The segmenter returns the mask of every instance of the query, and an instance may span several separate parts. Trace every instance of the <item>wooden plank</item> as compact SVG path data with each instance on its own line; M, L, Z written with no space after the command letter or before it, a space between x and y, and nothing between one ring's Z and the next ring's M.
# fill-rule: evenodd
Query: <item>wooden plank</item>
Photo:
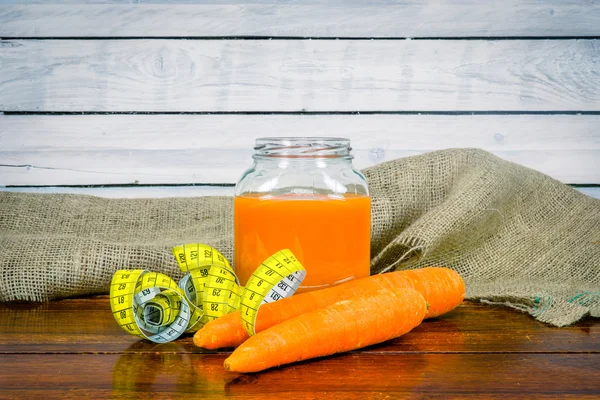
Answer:
M591 197L600 199L600 187L596 186L592 187L576 187L577 190Z
M59 1L23 2L0 0L0 37L199 37L248 36L283 37L489 37L600 36L600 4L580 1L523 1L515 0L498 2L462 1L457 0L440 2L422 1L382 1L374 4L366 1L297 2L279 1L241 3L236 1L214 2L186 1L145 1L141 4L131 4L133 1Z
M207 353L193 346L189 337L167 344L159 345L140 340L121 331L110 314L107 295L84 299L73 299L43 303L0 303L0 338L0 385L2 398L37 398L42 392L44 398L93 398L122 397L182 398L191 396L218 400L223 397L251 399L270 397L346 399L383 398L403 398L416 395L429 398L487 398L496 399L517 397L538 398L596 398L600 390L600 371L598 367L600 324L598 319L588 318L571 327L551 328L515 310L467 302L442 317L426 321L409 333L395 340L349 353L294 364L256 374L243 375L226 371L222 364L230 351Z
M55 151L106 150L160 150L253 149L256 137L291 136L340 136L350 138L353 150L385 150L380 159L387 160L385 152L391 148L417 151L456 147L479 147L490 151L499 150L513 151L528 150L593 150L600 149L600 115L451 115L377 114L355 115L336 114L322 115L289 115L285 114L259 115L204 115L200 114L162 115L0 115L0 149L7 152L30 151L34 152Z
M108 355L104 354L26 355L1 355L0 361L4 367L0 373L1 394L10 397L34 398L43 391L45 398L79 398L83 396L97 398L115 398L140 396L155 398L183 398L190 395L205 398L242 398L247 399L271 397L344 399L385 398L405 398L418 393L419 397L470 398L555 398L569 396L577 398L597 398L599 388L598 354L405 354L395 356L370 354L346 354L274 369L258 374L241 375L225 371L222 364L227 355L173 354L158 351L153 354Z
M245 115L6 115L0 117L0 185L70 185L113 184L227 183L234 184L250 164L255 137L284 135L289 136L344 136L351 140L355 157L354 165L360 169L399 157L446 148L475 147L482 148L510 160L538 170L566 183L600 184L600 116L593 115Z
M0 191L35 193L63 193L89 195L107 198L154 198L177 197L225 196L234 196L234 186L214 186L200 185L198 186L115 186L73 187L6 187L0 186ZM600 187L597 192L589 195L600 198Z
M437 353L483 353L498 352L531 353L565 352L572 353L600 353L600 320L591 318L584 319L573 326L561 328L550 327L533 319L528 315L508 308L483 305L479 303L467 302L440 318L425 321L408 335L401 338L362 350L374 354ZM22 303L0 303L0 311L4 317L0 321L0 354L33 353L153 353L158 350L186 354L211 352L194 346L189 335L167 345L160 346L125 333L113 320L107 295L87 299L71 299L40 304Z
M71 185L140 184L235 184L245 170L252 165L251 150L234 149L224 150L215 149L183 150L97 151L93 150L42 152L0 152L0 158L5 166L0 166L0 178L3 185ZM599 182L599 150L523 150L521 151L494 151L497 156L543 172L565 183L578 184L586 184ZM379 164L380 160L372 160L373 156L368 150L355 150L356 167L364 167ZM421 154L427 151L391 149L385 153L389 160Z
M597 40L502 40L498 41L444 40L413 41L407 40L257 40L0 40L0 62L4 71L0 77L0 111L208 111L212 112L255 111L595 111L600 110L600 79L596 66L600 61L600 45Z
M64 187L58 187L54 186L46 187L6 187L0 186L0 191L35 193L64 193L88 195L109 198L149 198L182 197L219 196L234 196L234 186L202 186L120 186ZM575 189L593 198L600 199L600 187L594 186L577 186Z

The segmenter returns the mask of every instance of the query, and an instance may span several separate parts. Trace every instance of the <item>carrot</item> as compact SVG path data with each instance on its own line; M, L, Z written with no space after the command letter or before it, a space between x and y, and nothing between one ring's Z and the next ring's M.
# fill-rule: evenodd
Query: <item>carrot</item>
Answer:
M298 315L324 307L344 299L357 295L380 289L413 288L421 293L429 304L430 308L426 318L432 318L443 314L453 309L461 303L464 297L465 289L463 280L456 272L447 268L435 267L430 267L415 270L399 271L376 275L351 281L330 288L300 294L261 306L257 319L255 329L259 332ZM209 349L216 349L226 347L236 347L245 341L249 337L243 326L239 312L234 312L209 322L194 335L194 342L197 346Z
M250 338L236 349L224 363L226 369L235 372L255 372L284 364L356 349L386 341L401 336L420 324L427 312L427 304L423 296L413 289L402 288L394 290L382 290L340 301L327 307L303 314L267 329Z

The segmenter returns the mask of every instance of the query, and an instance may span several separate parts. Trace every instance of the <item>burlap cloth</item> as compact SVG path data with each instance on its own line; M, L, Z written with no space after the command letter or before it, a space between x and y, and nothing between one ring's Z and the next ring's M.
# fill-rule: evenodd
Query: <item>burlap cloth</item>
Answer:
M447 266L458 271L467 283L467 298L507 305L527 312L539 320L557 326L572 324L587 314L598 316L600 308L600 201L589 197L545 175L476 149L453 149L391 161L364 170L372 194L372 273L431 265ZM232 260L232 199L225 197L146 199L108 199L81 195L0 193L0 301L20 300L40 301L107 292L113 272L120 268L141 268L164 272L177 279L181 276L171 253L171 246L188 242L202 242L214 246Z

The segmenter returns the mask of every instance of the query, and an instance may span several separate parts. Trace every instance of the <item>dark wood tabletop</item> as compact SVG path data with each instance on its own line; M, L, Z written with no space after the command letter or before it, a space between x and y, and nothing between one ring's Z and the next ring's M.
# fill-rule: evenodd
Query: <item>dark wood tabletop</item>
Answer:
M340 399L449 398L600 398L600 320L588 318L571 327L554 328L536 321L526 314L506 308L467 302L443 317L425 321L411 332L395 340L353 352L295 364L247 375L224 371L223 362L231 350L214 352L195 347L190 335L167 344L156 344L131 336L119 328L112 317L107 295L82 299L71 299L40 304L24 303L0 303L0 398L217 398L317 398Z

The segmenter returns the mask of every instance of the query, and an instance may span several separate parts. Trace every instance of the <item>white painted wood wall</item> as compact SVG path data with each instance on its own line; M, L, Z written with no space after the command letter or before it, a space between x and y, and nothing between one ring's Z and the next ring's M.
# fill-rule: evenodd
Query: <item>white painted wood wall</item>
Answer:
M600 199L600 2L587 0L422 1L286 1L102 0L22 1L0 0L0 190L85 193L113 197L145 197L232 194L232 186L251 161L252 146L256 136L349 136L359 169L398 157L449 147L478 147L550 175Z

